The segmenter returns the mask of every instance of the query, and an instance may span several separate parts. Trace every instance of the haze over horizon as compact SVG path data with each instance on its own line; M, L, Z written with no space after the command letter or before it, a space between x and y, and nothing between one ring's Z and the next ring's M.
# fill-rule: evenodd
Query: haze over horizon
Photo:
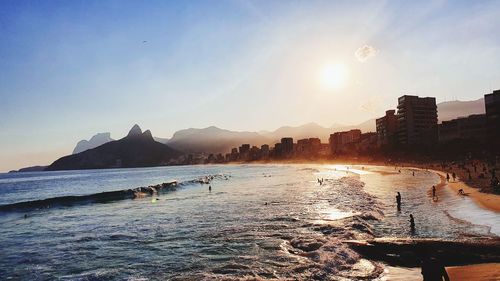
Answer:
M0 10L0 172L38 164L47 164L72 151L76 142L100 132L111 132L112 137L121 138L135 122L159 137L169 137L177 130L212 126L239 131L271 131L286 125L294 126L312 122L328 127L336 123L351 125L382 116L385 110L395 108L399 96L406 94L436 97L438 102L450 100L476 100L500 86L500 37L496 35L500 20L500 1L439 1L425 2L361 1L353 3L348 1L190 1L173 2L103 1L65 2L1 1Z

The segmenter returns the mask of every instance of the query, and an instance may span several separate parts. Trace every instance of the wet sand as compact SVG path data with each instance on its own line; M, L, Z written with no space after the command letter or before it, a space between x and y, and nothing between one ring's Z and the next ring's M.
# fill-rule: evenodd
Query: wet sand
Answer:
M460 281L473 280L484 281L500 280L500 263L488 263L484 264L479 264L446 268L451 281Z
M474 188L461 181L458 180L454 182L452 180L446 184L456 192L458 197L458 190L463 189L466 194L475 202L480 206L487 209L492 210L490 211L500 212L500 195L485 193L480 192L477 188ZM440 171L435 171L443 180L447 173Z

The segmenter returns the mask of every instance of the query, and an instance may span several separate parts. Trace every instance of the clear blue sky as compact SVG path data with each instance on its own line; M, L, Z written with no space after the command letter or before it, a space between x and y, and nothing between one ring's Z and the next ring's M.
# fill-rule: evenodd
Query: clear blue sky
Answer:
M455 99L470 100L479 98L492 89L500 88L500 1L198 1L0 1L0 171L36 164L47 164L71 151L78 140L90 137L97 132L111 132L113 138L121 138L135 122L159 137L169 137L179 128L215 126L235 130L272 130L283 125L298 125L314 121L327 127L335 123L354 124L382 115L386 109L394 107L398 96L408 94L437 97L438 101ZM333 66L333 77L327 78L337 86L325 88L324 69ZM354 53L364 45L370 55L360 60Z

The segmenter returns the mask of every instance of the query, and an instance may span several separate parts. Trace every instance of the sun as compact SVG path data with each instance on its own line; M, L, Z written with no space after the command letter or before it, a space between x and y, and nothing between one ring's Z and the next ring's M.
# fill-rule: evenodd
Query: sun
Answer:
M347 67L343 64L338 63L336 64L327 64L321 69L320 76L320 81L323 87L327 90L333 90L338 89L344 86L346 82L348 74Z

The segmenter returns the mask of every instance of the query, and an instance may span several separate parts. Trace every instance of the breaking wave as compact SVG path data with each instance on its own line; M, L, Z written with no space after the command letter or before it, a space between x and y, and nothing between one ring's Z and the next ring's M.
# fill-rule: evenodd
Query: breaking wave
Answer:
M182 182L172 181L145 187L139 187L131 189L104 192L85 195L55 197L44 199L19 202L10 204L0 205L0 211L6 212L13 211L24 211L49 208L63 206L71 206L98 203L105 203L123 200L154 196L163 193L176 190L176 188L196 184L208 184L214 180L226 180L230 178L226 175L220 174L209 175Z

